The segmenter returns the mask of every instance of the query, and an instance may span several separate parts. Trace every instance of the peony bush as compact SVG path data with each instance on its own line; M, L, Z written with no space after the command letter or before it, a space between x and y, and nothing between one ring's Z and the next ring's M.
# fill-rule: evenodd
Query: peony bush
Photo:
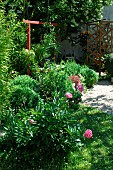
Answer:
M9 83L9 105L1 116L1 125L5 135L0 138L0 153L2 165L0 170L9 169L41 169L46 167L47 170L49 166L54 167L57 163L57 169L60 169L63 161L67 159L69 152L75 148L82 146L81 138L82 134L80 126L79 121L75 119L75 114L77 110L82 99L82 95L86 86L84 82L85 78L78 72L74 72L74 62L72 67L68 69L71 65L71 62L68 66L67 63L61 63L60 65L46 63L44 68L38 69L35 73L34 78L26 75L20 75L13 79ZM88 130L82 135L87 138L92 138L92 132ZM70 73L68 72L70 69ZM76 62L75 65L76 68Z

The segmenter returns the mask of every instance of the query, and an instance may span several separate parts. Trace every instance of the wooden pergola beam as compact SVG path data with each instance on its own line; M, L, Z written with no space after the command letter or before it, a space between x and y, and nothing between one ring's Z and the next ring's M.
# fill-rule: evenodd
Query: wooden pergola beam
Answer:
M49 24L54 26L58 26L58 24L57 23L47 22L34 21L28 20L23 20L24 23L31 24L43 25L44 24Z
M58 26L58 24L57 23L45 22L35 21L27 20L23 20L24 23L28 24L27 33L27 49L30 50L31 46L31 24L41 25L45 24L49 24L54 26Z

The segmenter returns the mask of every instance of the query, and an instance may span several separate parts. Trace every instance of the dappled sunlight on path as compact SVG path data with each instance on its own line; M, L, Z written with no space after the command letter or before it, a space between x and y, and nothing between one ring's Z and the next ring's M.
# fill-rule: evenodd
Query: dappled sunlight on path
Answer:
M84 94L83 95L82 100L83 98L83 103L85 104L93 107L106 112L112 114L113 114L113 85L111 85L110 81L106 80L100 80L93 88L86 90L88 91Z

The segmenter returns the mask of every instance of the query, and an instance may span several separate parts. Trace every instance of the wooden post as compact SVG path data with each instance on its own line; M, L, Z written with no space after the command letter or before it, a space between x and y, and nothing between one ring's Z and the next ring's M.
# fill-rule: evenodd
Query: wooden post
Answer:
M27 49L30 50L31 46L30 48L31 44L31 25L32 24L28 23L27 34Z
M40 25L45 24L49 24L54 26L58 26L58 24L56 23L47 22L33 21L27 20L23 20L24 23L28 24L27 33L27 49L30 50L31 48L31 24L36 24L37 26L37 24L39 25L42 24ZM27 74L30 75L31 75L30 64L29 62L28 67ZM55 55L54 56L55 58Z
M30 50L31 46L31 25L32 24L28 23L27 34L27 49ZM31 72L30 68L30 64L29 62L28 67L27 73L30 77ZM28 55L28 59L29 61L29 57Z

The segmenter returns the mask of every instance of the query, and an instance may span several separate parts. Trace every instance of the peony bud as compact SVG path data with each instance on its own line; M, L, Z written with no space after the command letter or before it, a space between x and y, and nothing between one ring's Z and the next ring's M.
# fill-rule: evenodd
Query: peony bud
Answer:
M73 97L71 93L68 92L65 94L66 98L71 99Z
M30 124L33 124L35 121L32 119L29 120Z
M82 84L78 84L80 85L77 85L77 89L81 92L85 91L84 90L84 88Z
M92 131L89 129L87 129L83 135L83 136L87 138L91 138L92 136Z

